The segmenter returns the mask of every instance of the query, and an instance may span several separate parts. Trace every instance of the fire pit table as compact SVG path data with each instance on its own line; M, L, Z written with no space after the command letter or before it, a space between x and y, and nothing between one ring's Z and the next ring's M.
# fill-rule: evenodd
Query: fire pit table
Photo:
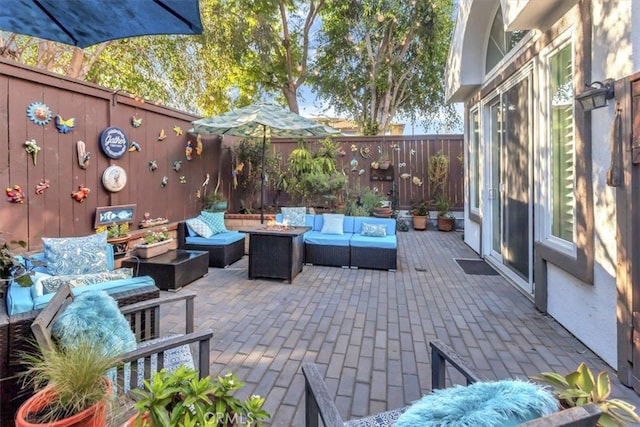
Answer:
M267 225L240 231L249 234L249 260L248 275L249 279L260 278L269 278L286 280L289 284L303 268L304 246L303 234L311 229L311 227L297 226L284 226L280 225L272 226Z

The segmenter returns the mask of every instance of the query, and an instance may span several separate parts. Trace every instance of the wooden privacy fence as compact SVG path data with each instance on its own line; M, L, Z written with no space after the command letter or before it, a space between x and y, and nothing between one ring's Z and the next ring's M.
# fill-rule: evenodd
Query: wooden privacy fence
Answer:
M445 193L452 202L452 211L463 211L464 203L463 135L408 135L406 136L380 136L334 137L344 155L337 157L337 167L347 176L348 193L357 193L366 187L390 196L395 190L399 209L409 209L414 200L434 200L434 195L429 180L428 167L430 158L440 151L449 157L448 181L445 187ZM274 153L279 152L285 167L290 152L296 148L298 141L291 139L273 139L268 149ZM276 208L274 201L281 205L288 204L286 195L277 195L265 187L265 205L270 210ZM386 156L391 162L391 167L386 170L372 168L371 164L378 161L381 156ZM241 205L240 199L243 195L231 192L230 211L237 211ZM313 142L309 142L309 148L313 151ZM252 207L259 207L259 202Z
M79 236L94 233L96 212L105 207L134 207L130 224L135 229L146 212L153 218L162 217L174 222L196 215L206 204L204 195L218 188L229 200L229 212L239 212L241 191L233 187L232 169L233 161L230 150L233 139L203 136L203 152L199 153L195 136L187 133L191 122L199 117L143 101L138 98L48 72L31 68L0 58L0 187L5 189L19 186L24 192L22 203L0 202L0 231L6 240L25 240L28 244L27 250L33 251L41 248L41 237ZM423 136L335 137L345 154L337 159L338 166L348 178L348 189L352 194L368 187L385 194L395 189L400 208L409 209L412 200L434 198L429 189L428 170L429 157L442 150L450 159L447 192L456 210L463 210L463 135L429 135ZM119 127L133 145L119 158L110 157L101 149L100 140L104 130L111 127ZM110 191L103 182L103 177L115 165L126 173L127 183L118 191ZM295 147L298 140L273 140L269 149L280 152L284 162ZM386 176L371 168L371 162L379 159L385 153L393 164ZM49 108L50 116L40 123L30 119L28 111L41 104ZM90 156L88 164L81 165L77 151L78 141L83 141ZM80 187L91 189L87 197L78 202L70 195ZM73 117L76 126L62 130L56 126L56 116L67 124ZM40 149L36 159L28 150L26 143L32 140ZM265 205L271 205L276 195L266 192ZM187 142L193 151L187 156ZM278 199L286 204L287 195Z

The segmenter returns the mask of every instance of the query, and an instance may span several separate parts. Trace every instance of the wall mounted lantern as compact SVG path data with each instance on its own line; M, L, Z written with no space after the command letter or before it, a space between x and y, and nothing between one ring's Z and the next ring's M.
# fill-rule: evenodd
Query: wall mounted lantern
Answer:
M607 100L615 98L614 92L613 79L608 79L603 82L597 81L590 84L584 84L588 88L580 94L575 97L580 103L584 111L590 111L607 105Z

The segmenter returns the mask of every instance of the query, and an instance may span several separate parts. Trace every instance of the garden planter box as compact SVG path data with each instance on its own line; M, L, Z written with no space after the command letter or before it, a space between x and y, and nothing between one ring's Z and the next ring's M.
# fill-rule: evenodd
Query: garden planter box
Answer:
M141 258L151 258L160 255L164 254L170 250L175 249L174 239L169 239L164 241L151 244L142 244L136 245L136 254Z

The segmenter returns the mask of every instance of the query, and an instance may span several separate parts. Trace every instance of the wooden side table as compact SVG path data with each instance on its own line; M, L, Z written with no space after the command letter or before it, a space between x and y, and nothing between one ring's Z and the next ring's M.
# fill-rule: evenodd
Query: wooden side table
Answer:
M138 276L147 275L151 276L155 281L157 287L163 290L176 290L207 274L208 270L209 258L208 252L202 251L183 250L179 249L170 251L164 254L154 257L145 259L139 258L128 258L122 261L122 267L134 268L134 273Z

